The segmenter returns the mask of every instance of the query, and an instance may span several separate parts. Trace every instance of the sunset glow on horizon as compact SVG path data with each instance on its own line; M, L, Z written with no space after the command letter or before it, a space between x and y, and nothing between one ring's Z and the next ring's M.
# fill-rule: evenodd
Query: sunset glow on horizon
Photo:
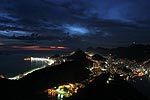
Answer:
M41 51L51 51L55 50L53 51L58 50L68 50L68 48L63 46L52 46L48 47L34 46L8 46L10 47L6 46L8 47L3 46L1 47L0 48L2 50L28 50Z

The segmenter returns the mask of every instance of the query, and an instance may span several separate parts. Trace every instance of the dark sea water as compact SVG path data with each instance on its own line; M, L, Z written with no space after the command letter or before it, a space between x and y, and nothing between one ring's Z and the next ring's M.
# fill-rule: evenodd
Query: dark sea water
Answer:
M12 77L25 72L30 70L37 67L41 67L39 66L30 66L32 65L30 61L24 61L24 58L31 57L46 57L56 54L63 54L67 52L61 51L0 51L0 74L4 75L6 77Z

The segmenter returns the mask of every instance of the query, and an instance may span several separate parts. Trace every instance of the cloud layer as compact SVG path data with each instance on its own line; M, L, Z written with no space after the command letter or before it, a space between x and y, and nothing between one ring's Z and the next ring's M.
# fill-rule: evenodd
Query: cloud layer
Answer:
M61 44L69 46L79 47L83 47L94 46L113 46L126 45L131 43L135 41L139 43L150 43L150 10L149 12L150 6L150 1L148 0L107 0L1 0L0 7L0 35L6 36L10 36L14 34L18 36L23 35L30 35L34 33L39 34L38 36L45 37L50 41L44 44ZM8 44L8 42L1 42L1 44ZM42 40L45 41L47 40ZM15 46L15 41L14 44Z

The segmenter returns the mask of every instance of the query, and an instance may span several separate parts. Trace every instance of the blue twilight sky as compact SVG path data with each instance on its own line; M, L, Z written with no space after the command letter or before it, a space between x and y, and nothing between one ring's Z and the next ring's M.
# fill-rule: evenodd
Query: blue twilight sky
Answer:
M34 33L39 35L34 45L46 46L53 45L62 45L66 46L70 48L77 48L81 47L85 48L91 46L98 47L96 46L110 47L125 46L129 45L133 42L145 44L150 44L150 0L0 0L0 45L31 45L32 40L28 40L24 39L25 40L8 39L8 37L16 36L30 36Z

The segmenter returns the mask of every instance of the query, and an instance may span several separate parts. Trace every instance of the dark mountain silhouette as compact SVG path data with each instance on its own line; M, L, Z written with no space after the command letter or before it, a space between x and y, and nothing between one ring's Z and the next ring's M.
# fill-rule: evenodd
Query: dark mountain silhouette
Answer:
M91 83L84 88L79 90L78 94L75 95L71 97L66 99L67 100L95 100L93 99L97 98L97 100L102 100L100 99L105 100L148 100L148 99L135 89L132 85L127 82L123 80L123 78L116 74L113 75L114 78L115 79L108 84L106 82L108 79L110 75L109 73L104 73L99 76Z
M5 100L10 100L8 99L15 100L35 100L33 99L42 100L47 100L45 96L42 94L43 95L39 94L46 89L51 88L55 86L57 86L61 84L68 83L80 82L84 80L89 77L90 72L85 68L85 64L77 61L73 61L69 62L63 63L61 65L53 66L52 68L48 67L44 68L45 69L38 70L32 73L25 76L19 80L14 80L1 79L0 82L0 89L1 89L0 93L1 95L0 99L2 100L1 98L5 98ZM43 99L44 98L46 99Z
M0 95L1 93L0 98L2 100L9 100L7 99L15 100L17 98L18 94L16 93L20 92L22 92L18 90L18 88L17 81L15 81L11 80L11 81L5 78L0 78Z
M134 44L131 45L127 47L120 47L109 49L111 48L106 48L98 47L94 49L95 48L89 48L85 51L90 52L94 52L98 54L100 54L104 56L106 56L110 54L111 54L120 58L126 58L130 60L135 60L139 62L141 62L150 58L150 45Z
M127 58L131 60L141 61L139 62L146 60L150 58L150 45L145 45L133 44L128 47L124 48L118 48L112 52L114 52L114 54L118 54L116 55L122 58Z
M70 59L76 59L74 60L81 59L85 59L86 57L87 56L88 56L85 52L80 49L78 49L78 50L74 52L74 53L67 57Z
M51 56L51 58L55 58L62 57L58 54L54 54L56 55Z
M93 64L93 62L87 59L87 55L88 56L83 50L79 49L77 49L77 50L69 55L70 56L68 56L64 58L70 59L74 61L77 61L81 63L84 63L85 66L89 66Z
M134 81L130 81L131 84L135 87L142 93L147 96L148 99L150 100L150 94L149 96L150 91L149 93L150 87L150 83L148 75L145 75L141 77L134 77L133 79ZM142 80L139 79L143 78L142 79ZM135 80L137 82L134 82Z

